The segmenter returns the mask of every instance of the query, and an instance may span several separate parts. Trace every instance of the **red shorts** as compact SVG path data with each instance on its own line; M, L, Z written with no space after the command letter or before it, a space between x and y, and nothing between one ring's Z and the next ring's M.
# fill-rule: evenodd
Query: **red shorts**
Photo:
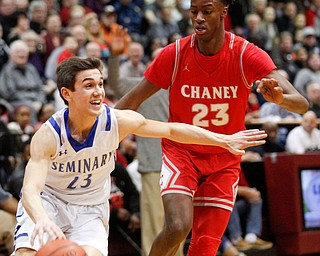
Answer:
M205 154L186 150L180 147L171 147L165 144L163 147L163 160L160 183L161 189L161 195L172 193L176 193L185 194L193 197L194 206L209 206L220 207L232 211L237 191L240 169L241 156L232 154L228 152L215 154Z

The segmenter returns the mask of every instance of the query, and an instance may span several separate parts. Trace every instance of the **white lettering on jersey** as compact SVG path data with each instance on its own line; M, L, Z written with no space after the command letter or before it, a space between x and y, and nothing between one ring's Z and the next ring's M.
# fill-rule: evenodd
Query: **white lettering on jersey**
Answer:
M238 86L222 86L214 87L198 86L186 85L186 84L181 87L181 95L187 98L200 99L218 99L216 98L222 99L237 98L237 94Z

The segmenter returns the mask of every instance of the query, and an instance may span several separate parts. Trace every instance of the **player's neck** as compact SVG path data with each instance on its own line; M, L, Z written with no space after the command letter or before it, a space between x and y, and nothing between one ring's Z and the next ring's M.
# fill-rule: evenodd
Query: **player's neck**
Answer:
M71 136L77 141L81 143L85 142L94 124L95 120L93 120L89 121L89 118L84 121L84 120L68 118L68 126L70 133Z
M90 132L92 127L89 128L91 129L84 129L81 127L75 127L69 124L69 128L70 134L72 137L72 138L81 143L84 143L89 135Z
M218 34L213 38L209 40L197 40L197 48L202 55L207 56L213 56L217 54L223 47L225 40L225 33L224 30L222 34Z

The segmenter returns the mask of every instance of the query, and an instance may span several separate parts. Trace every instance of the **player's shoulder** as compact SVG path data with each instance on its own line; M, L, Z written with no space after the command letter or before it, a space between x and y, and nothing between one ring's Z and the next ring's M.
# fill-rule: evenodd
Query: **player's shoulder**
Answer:
M47 124L43 124L35 133L32 138L31 143L31 148L33 153L38 152L39 155L54 155L56 151L57 140L55 136L52 131Z

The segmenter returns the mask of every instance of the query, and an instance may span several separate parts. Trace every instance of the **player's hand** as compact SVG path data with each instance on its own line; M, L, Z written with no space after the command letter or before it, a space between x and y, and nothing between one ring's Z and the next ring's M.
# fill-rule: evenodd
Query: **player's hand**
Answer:
M58 238L66 238L64 234L60 228L47 217L43 216L44 217L37 221L33 232L31 238L31 243L33 246L36 237L38 236L39 241L41 246L43 246L47 241L47 236L49 236L50 240Z
M284 96L283 95L283 90L275 79L263 78L261 81L259 80L256 81L257 88L257 92L261 93L266 100L270 102L273 102L277 104L281 104L283 101Z
M245 150L244 149L249 147L261 145L265 143L265 140L262 140L267 137L267 135L264 130L254 129L249 129L251 130L246 130L235 133L231 135L227 135L227 149L232 153L237 155L241 155L245 154Z
M128 46L129 42L127 38L128 38L128 30L125 28L121 26L117 26L119 27L114 28L112 41L111 44L111 52L112 56L118 56L123 53L127 46Z

